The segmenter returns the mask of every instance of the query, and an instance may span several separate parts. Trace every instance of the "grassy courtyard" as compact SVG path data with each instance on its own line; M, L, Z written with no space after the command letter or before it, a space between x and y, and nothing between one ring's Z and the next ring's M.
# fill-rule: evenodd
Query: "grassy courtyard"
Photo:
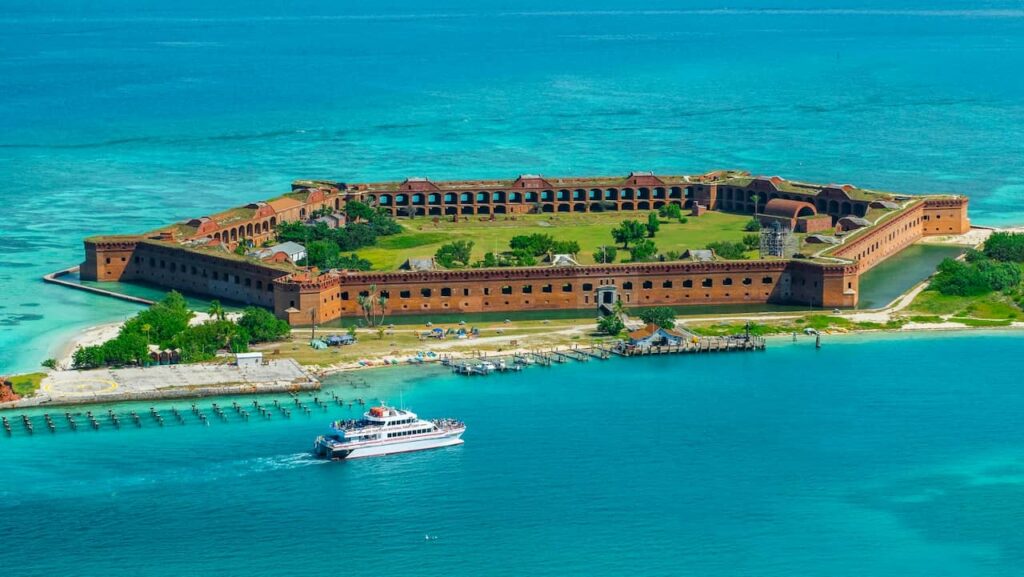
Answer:
M581 264L594 264L593 253L598 246L614 244L610 233L621 221L632 218L646 222L647 212L639 212L634 215L619 213L512 215L497 215L495 221L487 221L487 217L471 216L458 222L447 220L433 221L433 217L421 217L411 220L400 220L406 231L393 236L379 238L375 246L357 250L359 256L372 262L374 270L395 270L408 258L431 257L442 244L455 240L469 240L474 241L473 260L480 259L487 252L500 252L508 250L508 243L513 236L540 233L549 234L557 240L574 241L579 243L582 250L578 257ZM740 241L745 233L744 226L751 216L716 212L709 212L699 217L688 217L686 224L662 219L660 229L653 240L661 252L703 248L709 243L719 241ZM628 254L620 249L617 262L628 258Z

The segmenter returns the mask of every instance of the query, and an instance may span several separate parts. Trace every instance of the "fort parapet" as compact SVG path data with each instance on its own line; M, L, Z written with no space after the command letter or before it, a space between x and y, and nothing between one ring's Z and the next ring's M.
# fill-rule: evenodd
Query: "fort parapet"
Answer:
M142 235L91 237L85 241L86 257L80 268L82 279L101 281L142 281L164 287L270 308L296 326L361 315L359 296L386 296L389 314L480 312L594 308L621 300L625 306L671 306L761 303L797 304L821 307L851 307L857 305L859 275L925 236L961 234L970 229L965 196L911 196L865 190L848 185L814 185L732 171L720 171L694 176L664 176L640 171L618 178L550 178L525 174L514 180L434 182L420 177L392 183L350 184L326 181L295 181L290 192L277 198L182 222ZM629 212L655 210L669 203L691 209L765 214L767 218L818 229L830 223L841 228L845 219L868 224L843 235L841 244L803 258L737 261L636 263L632 264L443 270L420 272L367 272L302 270L286 262L269 262L237 255L232 251L241 243L257 245L273 238L277 224L305 220L322 209L342 210L353 199L383 208L395 216L586 212Z

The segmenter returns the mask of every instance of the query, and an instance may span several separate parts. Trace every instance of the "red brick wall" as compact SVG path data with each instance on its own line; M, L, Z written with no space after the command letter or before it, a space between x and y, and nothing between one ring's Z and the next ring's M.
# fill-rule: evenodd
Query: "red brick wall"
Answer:
M596 309L598 287L614 285L625 306L669 306L796 302L824 306L852 306L856 304L856 267L824 267L808 263L779 261L751 261L747 262L679 263L574 267L541 267L509 269L394 273L351 273L338 279L323 276L315 282L291 282L287 279L278 280L276 314L294 324L309 325L314 315L319 322L336 318L362 316L356 299L362 292L388 296L388 315L448 312L490 312L565 309Z
M858 261L861 274L885 259L921 239L924 234L923 223L924 203L919 203L900 214L872 227L860 229L849 236L841 247L835 250L831 255Z
M813 217L806 217L797 219L796 231L811 234L821 232L832 228L832 217L828 215L818 215Z
M274 307L273 279L286 275L285 271L249 262L198 253L174 246L152 241L141 240L133 243L106 243L86 242L86 260L81 266L80 273L83 279L109 281L142 281L159 286L243 303L269 307Z
M968 216L968 199L964 197L944 199L927 199L924 203L924 216L923 231L926 236L964 234L970 230L970 222Z
M130 264L138 239L126 239L116 241L85 241L86 260L80 265L80 275L83 280L98 281L117 281L121 280Z

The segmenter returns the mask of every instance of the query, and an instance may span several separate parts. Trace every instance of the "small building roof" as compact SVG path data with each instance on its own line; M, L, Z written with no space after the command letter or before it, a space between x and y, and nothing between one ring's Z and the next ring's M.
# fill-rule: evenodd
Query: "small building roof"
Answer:
M291 209L303 206L304 203L296 199L288 197L283 197L266 202L276 213L279 213Z
M841 244L842 241L838 238L833 236L827 235L818 234L809 235L806 239L807 242L814 243L832 244L835 245Z
M883 208L893 210L900 208L900 204L896 202L885 200L878 200L870 203L869 207L876 208Z
M428 271L436 269L436 263L434 257L417 257L408 259L399 267L404 270L415 271Z
M674 329L667 329L662 327L655 323L649 323L641 328L635 330L629 333L629 338L633 340L640 340L651 336L660 332L673 336L681 338L686 338L685 334Z
M241 353L236 353L235 355L236 359L263 359L263 352L243 352Z
M554 254L551 258L551 266L579 266L578 262L569 254Z
M714 260L714 252L710 249L687 249L682 255L682 257L697 261L705 262Z
M841 218L837 223L845 230L860 228L871 226L872 222L866 219L866 218L849 215Z
M292 241L288 241L267 248L266 250L272 253L280 252L284 252L289 255L307 251L304 246Z
M762 212L763 215L790 219L802 216L812 216L818 213L813 204L807 202L778 198L774 198L767 202ZM809 214L805 211L810 211Z

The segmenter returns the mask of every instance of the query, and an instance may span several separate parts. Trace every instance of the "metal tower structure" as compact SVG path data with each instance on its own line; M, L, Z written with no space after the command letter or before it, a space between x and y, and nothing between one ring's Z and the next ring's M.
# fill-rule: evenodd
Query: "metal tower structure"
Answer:
M791 258L797 251L798 245L797 238L788 227L787 228L776 221L762 228L760 232L760 257Z

